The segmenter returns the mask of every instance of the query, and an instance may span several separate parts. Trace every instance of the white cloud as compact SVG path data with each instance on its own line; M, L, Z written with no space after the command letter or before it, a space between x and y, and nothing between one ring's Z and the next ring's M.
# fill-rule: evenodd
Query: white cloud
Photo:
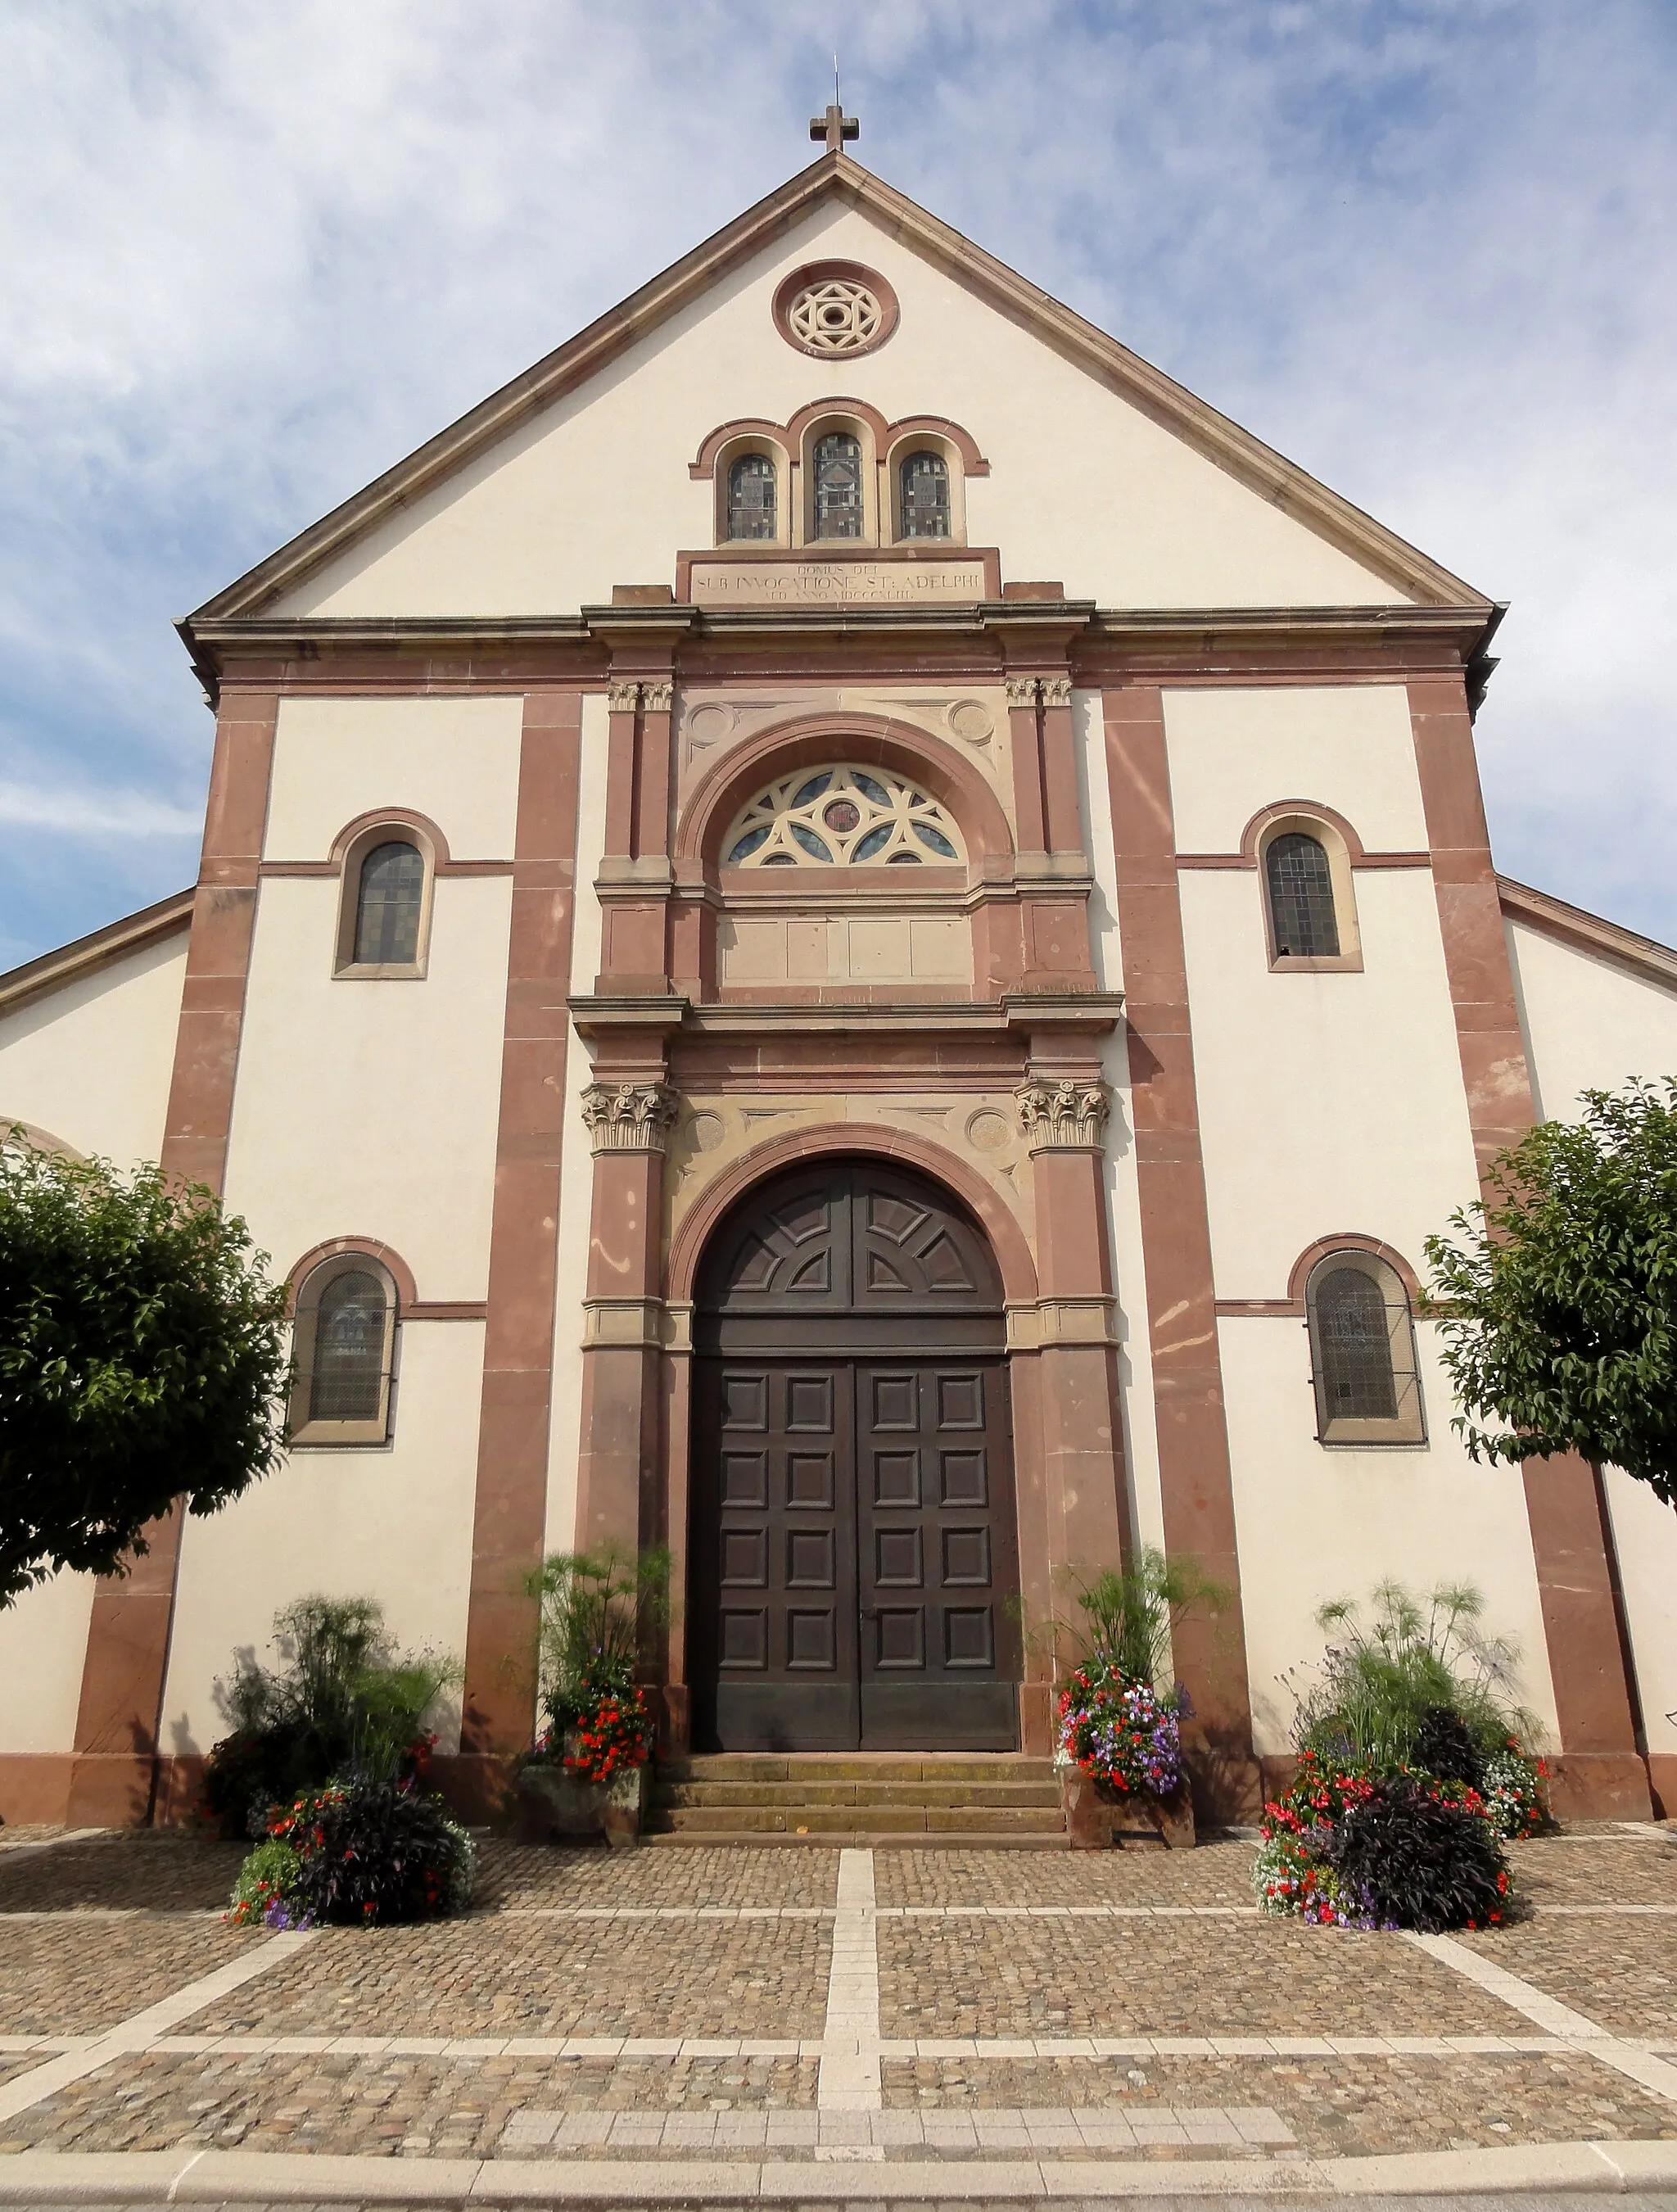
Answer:
M1485 588L1514 602L1480 737L1494 834L1504 866L1668 937L1677 934L1677 890L1666 857L1677 826L1677 723L1663 665L1677 574L1677 274L1674 21L1656 0L1296 0L1287 6L1073 0L88 0L76 8L14 6L0 21L0 778L65 811L30 818L42 842L110 835L97 811L155 804L160 845L133 879L145 896L174 887L185 797L203 775L210 728L167 623L732 216L810 156L803 118L824 104L835 39L871 165ZM35 948L107 918L110 878L69 866L9 867L0 935Z
M0 780L0 824L46 829L94 838L107 836L197 839L202 830L202 817L197 811L168 806L141 793L101 790L32 788Z

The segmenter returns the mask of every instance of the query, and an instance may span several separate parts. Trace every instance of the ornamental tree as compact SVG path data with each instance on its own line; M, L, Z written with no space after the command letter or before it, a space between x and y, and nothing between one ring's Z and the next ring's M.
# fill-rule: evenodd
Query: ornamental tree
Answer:
M1474 1460L1515 1462L1570 1451L1621 1468L1668 1504L1677 1503L1677 1078L1656 1085L1634 1080L1620 1093L1585 1091L1581 1121L1539 1123L1492 1165L1486 1198L1451 1217L1457 1239L1428 1238L1434 1291L1425 1310L1441 1322L1444 1362L1464 1412L1455 1421Z
M272 1467L283 1440L283 1410L289 1375L284 1286L270 1282L242 1219L226 1216L214 1194L145 1166L125 1178L106 1161L70 1159L32 1147L16 1127L0 1137L0 1607L58 1569L121 1572L125 1554L146 1550L142 1528L180 1498L195 1515L212 1513Z

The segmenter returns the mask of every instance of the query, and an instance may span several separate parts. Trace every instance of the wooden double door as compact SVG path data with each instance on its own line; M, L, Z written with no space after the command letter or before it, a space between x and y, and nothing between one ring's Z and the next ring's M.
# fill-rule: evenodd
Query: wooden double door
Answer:
M696 1749L1017 1748L1019 1650L1016 1528L1001 1285L982 1232L933 1183L889 1164L858 1158L797 1170L755 1192L720 1229L702 1276L697 1305L689 1588L690 1653Z

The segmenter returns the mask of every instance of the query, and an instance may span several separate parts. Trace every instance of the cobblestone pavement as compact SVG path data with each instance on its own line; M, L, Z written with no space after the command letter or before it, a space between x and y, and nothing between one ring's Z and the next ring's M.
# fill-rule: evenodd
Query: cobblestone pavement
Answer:
M219 1911L224 1905L247 1846L141 1832L131 1834L118 1832L43 1851L0 1855L0 1916L39 1911Z
M326 1928L291 1962L210 2008L196 2024L210 2033L380 2035L819 2036L823 2024L831 1938L829 1921L767 1919L585 1921L485 1919L376 1930Z
M1492 2033L1507 2029L1508 2008L1394 1936L1359 1935L1271 1919L1060 1919L880 1920L878 1942L882 2028L884 2035L926 2037L1160 2034L1175 2037L1267 2033Z
M1677 1918L1543 1916L1540 1907L1534 1917L1503 1930L1461 1936L1458 1940L1616 2033L1677 2045Z
M1066 1857L1055 1852L891 1849L876 1854L876 1892L880 1907L978 1905L1018 1906L1083 1904L1253 1906L1251 1845L1239 1841L1217 1841L1189 1852L1134 1850L1078 1855L1076 1876L1068 1878Z
M1103 2107L1137 2118L1153 2108L1271 2108L1286 2123L1300 2147L1320 2157L1576 2140L1595 2136L1677 2138L1677 2109L1589 2059L1568 2053L1561 2057L1339 2057L1261 2062L1234 2058L1095 2064L1085 2062L884 2062L883 2087L887 2107Z
M113 2025L236 1956L240 1948L259 1938L226 1928L217 1919L183 1920L138 1917L105 1920L66 1917L0 1923L0 2021L8 2035L94 2033Z
M592 1905L723 1907L767 1906L831 1907L835 1897L839 1850L805 1847L660 1850L616 1854L602 1850L520 1846L491 1840L483 1845L477 1900L479 1910L522 1910Z
M210 1909L225 1899L238 1849L180 1837L92 1838L0 1861L0 2151L277 2150L404 2158L808 2159L1315 2159L1465 2148L1677 2137L1677 2067L1645 2048L1677 2052L1677 1845L1653 1831L1543 1838L1516 1849L1528 1918L1460 1942L1625 2042L1569 2040L1404 1938L1301 1928L1251 1913L1249 1844L1219 1840L1188 1855L759 1849L592 1852L486 1844L478 1906L462 1922L290 1937L234 1990L204 1978L258 1960L271 1938L228 1929ZM128 2050L92 2040L165 1999L175 2001Z
M1677 1838L1667 1841L1658 1831L1634 1838L1622 1830L1609 1834L1534 1838L1510 1845L1509 1856L1518 1892L1535 1907L1568 1903L1662 1905L1677 1908Z

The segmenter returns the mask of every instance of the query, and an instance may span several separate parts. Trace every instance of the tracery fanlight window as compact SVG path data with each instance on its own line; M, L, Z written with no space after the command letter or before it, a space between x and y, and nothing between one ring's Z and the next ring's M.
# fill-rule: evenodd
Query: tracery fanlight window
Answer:
M884 770L847 763L793 774L764 789L736 818L721 846L725 866L907 866L958 862L965 857L957 829L944 807L920 787Z
M1328 854L1321 839L1296 830L1277 836L1267 846L1264 859L1274 958L1338 957L1341 949Z
M726 536L729 540L774 540L777 532L777 495L775 464L770 455L750 452L735 459L728 469L726 492Z
M942 454L928 450L916 452L902 459L899 472L899 501L900 535L904 538L948 538L951 534L951 501L949 466Z
M290 1423L293 1442L306 1444L381 1444L387 1439L398 1307L395 1284L385 1267L368 1255L350 1251L320 1263L305 1279L297 1296L293 1351L295 1376Z
M869 350L882 334L886 319L884 306L872 289L857 278L834 276L807 284L795 293L787 307L787 325L793 337L807 350L822 355L845 356Z
M1315 1265L1308 1280L1306 1297L1319 1441L1332 1444L1414 1443L1425 1441L1413 1321L1407 1290L1394 1269L1371 1253L1351 1249L1329 1253Z
M832 432L816 440L812 454L812 535L817 539L855 539L864 533L862 452L859 439L847 432Z

